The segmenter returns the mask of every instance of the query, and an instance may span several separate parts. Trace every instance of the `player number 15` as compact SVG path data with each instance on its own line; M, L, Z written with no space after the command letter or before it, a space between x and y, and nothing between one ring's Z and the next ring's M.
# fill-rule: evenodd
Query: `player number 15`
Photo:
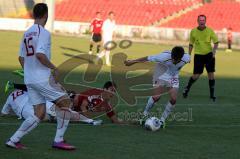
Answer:
M31 37L27 38L25 38L24 41L25 46L27 54L27 56L31 56L34 55L34 49L33 45L30 44L30 40L31 41L34 39Z

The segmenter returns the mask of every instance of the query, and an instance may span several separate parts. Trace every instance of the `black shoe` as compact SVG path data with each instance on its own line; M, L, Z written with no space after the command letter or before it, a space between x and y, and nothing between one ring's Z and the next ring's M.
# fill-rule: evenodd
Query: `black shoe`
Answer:
M187 98L188 96L188 94L189 90L186 86L183 91L183 98Z
M211 96L210 99L214 100L212 101L215 102L216 101L216 97L215 96Z

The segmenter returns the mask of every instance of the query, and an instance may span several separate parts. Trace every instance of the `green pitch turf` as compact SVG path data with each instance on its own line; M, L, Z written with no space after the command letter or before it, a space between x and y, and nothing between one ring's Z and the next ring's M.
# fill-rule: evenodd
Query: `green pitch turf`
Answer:
M187 82L192 71L193 61L183 69L181 73L179 97L177 103L175 111L168 121L166 129L155 132L151 132L144 130L141 126L133 125L113 125L104 115L98 118L104 119L104 125L95 127L83 124L70 124L69 128L64 138L77 147L77 151L69 152L51 149L51 143L55 134L56 125L53 123L42 123L31 133L23 138L22 141L28 148L27 150L17 150L6 148L4 143L14 132L21 122L14 117L0 117L0 159L77 159L154 159L160 158L163 159L239 159L240 154L239 150L240 126L240 88L239 84L240 76L240 52L235 50L231 53L226 53L220 49L217 54L216 71L216 88L217 102L213 103L209 98L208 87L208 81L205 73L194 85L189 95L189 99L183 99L181 95L182 89ZM89 44L89 40L74 37L52 36L52 61L63 70L69 71L67 76L62 77L63 84L69 88L76 89L80 91L90 87L102 87L104 81L113 78L118 85L120 92L118 92L119 98L114 101L116 111L120 118L127 119L134 119L138 113L142 111L147 97L136 97L138 103L134 103L135 99L133 93L128 91L124 92L132 84L140 82L151 84L151 74L146 72L149 68L151 71L154 65L148 64L138 65L142 68L135 72L129 68L132 71L126 76L138 76L136 81L131 81L131 77L128 81L121 79L125 76L123 69L125 68L122 64L124 58L124 54L129 58L135 58L158 53L173 46L169 45L134 43L130 48L122 49L118 47L111 52L115 61L112 68L104 66L96 73L97 66L90 64L90 70L86 72L87 64L74 66L70 73L68 63L89 60L84 54L88 52ZM21 39L22 33L14 32L6 32L0 31L0 109L8 96L4 94L4 86L7 80L23 83L22 79L12 74L12 71L20 68L17 58L18 54L19 43ZM156 117L159 115L168 99L168 95L164 95L152 111ZM143 89L134 94L137 96L139 92L144 93ZM143 88L148 88L145 86L138 86L138 89ZM74 55L79 57L72 58Z

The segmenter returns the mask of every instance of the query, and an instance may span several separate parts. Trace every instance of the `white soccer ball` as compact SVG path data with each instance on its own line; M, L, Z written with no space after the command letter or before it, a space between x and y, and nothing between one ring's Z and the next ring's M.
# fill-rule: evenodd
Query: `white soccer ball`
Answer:
M156 130L160 129L161 124L159 119L156 117L151 117L147 119L145 123L145 127L147 130L154 131L158 131Z

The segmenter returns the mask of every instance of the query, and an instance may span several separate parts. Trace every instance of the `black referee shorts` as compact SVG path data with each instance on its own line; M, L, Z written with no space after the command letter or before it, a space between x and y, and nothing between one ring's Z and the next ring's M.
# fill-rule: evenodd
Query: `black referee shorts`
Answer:
M193 73L196 74L202 74L204 69L204 66L209 74L209 72L215 72L215 58L213 58L213 53L211 52L205 55L201 55L195 54L194 57L194 66Z
M95 32L92 36L92 40L97 43L98 41L99 43L102 39L102 38L101 34L95 34Z

